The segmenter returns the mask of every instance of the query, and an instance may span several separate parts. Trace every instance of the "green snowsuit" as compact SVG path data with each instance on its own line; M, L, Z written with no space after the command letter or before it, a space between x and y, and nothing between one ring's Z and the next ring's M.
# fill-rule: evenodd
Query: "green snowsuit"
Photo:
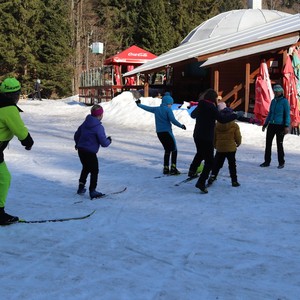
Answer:
M15 136L20 140L23 146L31 147L33 143L32 139L20 116L19 110L16 105L12 104L7 106L1 107L0 105L0 208L5 207L6 199L10 185L11 177L4 160L4 156L3 152L6 147L11 139Z

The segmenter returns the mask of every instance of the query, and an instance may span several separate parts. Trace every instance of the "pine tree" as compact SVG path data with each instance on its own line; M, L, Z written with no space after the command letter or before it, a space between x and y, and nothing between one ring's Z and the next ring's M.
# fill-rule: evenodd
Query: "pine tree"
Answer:
M45 96L52 97L71 94L71 84L74 71L69 63L73 50L71 47L71 27L67 17L69 14L69 4L58 0L43 0L44 4L42 11L43 24L37 34L37 38L39 41L39 45L37 53L39 62L36 66L36 76L42 80Z
M157 55L159 55L171 49L174 45L174 40L173 31L171 27L171 20L169 15L166 11L166 9L164 1L158 0L146 0L148 1L143 1L143 5L140 12L138 17L138 21L136 29L134 36L134 40L139 42L139 45L143 48Z
M33 0L25 0L17 2L5 1L0 4L1 15L0 24L0 70L2 76L10 74L17 76L22 81L23 89L27 89L28 84L27 80L30 78L31 68L36 63L36 58L34 54L37 47L37 42L35 38L35 31L40 21L39 17L40 13L40 2Z

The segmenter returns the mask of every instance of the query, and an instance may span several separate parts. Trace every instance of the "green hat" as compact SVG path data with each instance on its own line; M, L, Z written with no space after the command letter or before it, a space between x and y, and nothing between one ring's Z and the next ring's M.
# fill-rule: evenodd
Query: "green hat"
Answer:
M21 89L21 85L19 81L16 78L12 77L8 77L1 83L0 88L0 92L3 93L9 93L19 91Z

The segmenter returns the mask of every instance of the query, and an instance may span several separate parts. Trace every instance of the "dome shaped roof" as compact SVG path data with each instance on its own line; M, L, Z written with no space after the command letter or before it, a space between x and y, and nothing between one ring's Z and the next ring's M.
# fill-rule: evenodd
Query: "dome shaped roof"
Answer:
M228 35L232 33L238 32L274 21L278 19L290 16L290 14L274 10L254 9L242 9L240 10L234 10L222 13L202 23L190 32L184 39L181 43L182 44L189 42L194 42L215 37L221 36Z

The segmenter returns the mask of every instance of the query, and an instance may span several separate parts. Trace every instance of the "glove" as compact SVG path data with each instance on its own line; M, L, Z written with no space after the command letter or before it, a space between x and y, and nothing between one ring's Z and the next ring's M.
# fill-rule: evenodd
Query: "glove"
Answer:
M78 148L77 145L75 145L75 149L77 152Z
M136 105L140 104L141 102L141 100L139 99L135 101Z
M265 125L263 125L262 130L264 132L267 126Z
M25 146L26 151L27 150L31 150L32 146L33 146L34 142L29 132L27 136L24 140L20 141L23 146Z
M109 135L107 138L110 142L111 144L112 140L112 139Z
M180 127L184 130L186 130L186 126L184 124Z
M289 127L285 127L284 130L284 135L289 133Z

